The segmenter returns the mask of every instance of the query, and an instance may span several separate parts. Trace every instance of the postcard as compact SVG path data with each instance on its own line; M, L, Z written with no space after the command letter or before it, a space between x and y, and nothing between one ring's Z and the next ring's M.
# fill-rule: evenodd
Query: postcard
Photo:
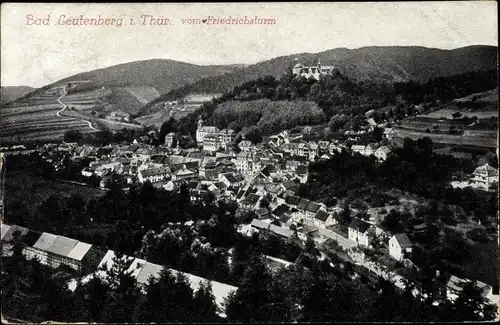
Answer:
M496 1L263 3L3 3L0 8L0 186L2 323L208 323L453 322L497 320L499 299L498 200L498 22Z

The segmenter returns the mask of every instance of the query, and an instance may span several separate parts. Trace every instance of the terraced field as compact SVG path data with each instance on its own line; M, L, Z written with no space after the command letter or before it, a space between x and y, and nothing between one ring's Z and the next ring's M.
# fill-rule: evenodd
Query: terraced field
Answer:
M1 120L0 137L0 142L27 142L37 140L54 140L58 141L62 140L65 132L69 130L76 130L83 133L95 132L97 130L90 126L88 121L81 119L64 115L65 105L71 106L75 100L80 103L82 107L90 107L92 103L87 99L74 97L69 99L71 104L66 103L65 87L55 87L24 100L20 100L6 107L0 107Z
M400 139L407 137L414 139L425 137L429 137L436 143L451 145L460 145L484 148L497 148L498 123L493 120L498 121L498 91L495 89L486 92L474 94L469 96L453 100L453 102L444 105L425 115L407 118L393 128ZM477 117L478 121L474 123L467 124L471 122L463 119L453 119L453 113L459 112L462 116L473 117ZM453 134L449 131L453 129Z
M476 132L464 131L464 133L459 135L445 134L436 134L430 133L398 127L397 126L393 128L398 138L403 139L406 137L410 137L414 140L425 137L431 138L433 142L438 143L454 145L462 145L487 148L495 148L497 145L497 131L492 131Z

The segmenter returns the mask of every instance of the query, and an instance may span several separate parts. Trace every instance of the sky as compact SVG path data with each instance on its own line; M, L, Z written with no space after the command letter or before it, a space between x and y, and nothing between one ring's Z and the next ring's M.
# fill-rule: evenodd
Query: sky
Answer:
M151 59L169 59L202 65L217 64L250 64L280 56L306 52L314 53L341 47L352 49L367 46L421 46L444 49L450 49L472 45L497 45L497 1L467 1L463 2L429 2L317 3L151 4L81 4L3 3L0 10L1 38L1 86L23 85L39 87L78 73L133 61ZM275 24L186 24L189 19L206 19L210 16L217 18L256 18L275 19ZM83 26L63 24L64 19L72 17L123 19L122 25ZM147 20L143 26L141 15L150 15L154 18L169 18L169 24L152 26ZM48 25L34 25L35 22L48 23ZM134 25L129 24L132 17Z

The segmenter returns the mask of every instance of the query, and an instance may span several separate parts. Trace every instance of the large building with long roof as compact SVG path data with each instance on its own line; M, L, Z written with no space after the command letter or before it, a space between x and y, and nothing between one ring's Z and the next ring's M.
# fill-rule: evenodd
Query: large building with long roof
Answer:
M142 259L123 255L121 259L133 259L129 268L127 271L135 278L142 291L145 292L145 288L150 278L159 278L162 270L163 266L151 263ZM108 250L107 252L100 262L96 272L87 275L82 278L82 283L86 283L94 277L97 277L107 282L107 278L105 270L110 270L113 266L116 255L114 251ZM210 281L211 288L217 305L221 307L223 306L225 299L232 292L237 290L239 288L215 281ZM207 279L190 274L171 269L167 270L174 276L181 274L186 277L193 291L197 290L203 282L208 281ZM68 283L69 289L73 291L75 290L78 284L78 280L74 279Z
M12 254L12 248L15 238L15 234L17 231L24 246L23 253L27 259L38 258L42 264L55 268L59 267L63 265L80 272L85 261L85 258L95 254L88 254L91 250L93 245L73 239L45 232L41 233L32 231L27 228L14 225L1 224L2 255L9 256Z

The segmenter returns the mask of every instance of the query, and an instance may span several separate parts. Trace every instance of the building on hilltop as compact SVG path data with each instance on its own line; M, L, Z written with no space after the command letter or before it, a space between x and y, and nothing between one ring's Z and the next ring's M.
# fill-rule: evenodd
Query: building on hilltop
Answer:
M321 75L331 75L333 74L334 66L322 66L320 62L318 62L317 66L305 66L300 63L297 63L292 70L294 76L298 77L302 77L309 78L311 77L317 80L319 80Z
M489 190L495 187L498 183L499 178L498 175L498 170L486 163L483 165L475 169L472 176L471 181L477 187L485 190Z

